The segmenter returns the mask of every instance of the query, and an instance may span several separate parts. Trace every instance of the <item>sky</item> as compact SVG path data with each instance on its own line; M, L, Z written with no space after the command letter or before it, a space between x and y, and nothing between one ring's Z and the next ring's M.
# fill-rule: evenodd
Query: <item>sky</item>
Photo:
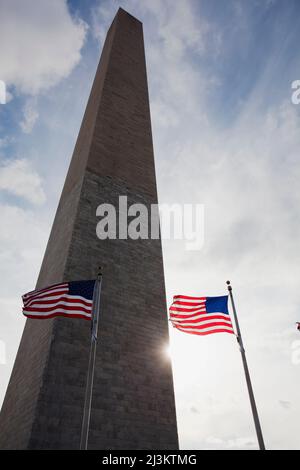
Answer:
M266 447L270 449L300 449L300 336L294 324L300 320L300 249L300 188L300 105L293 104L291 83L300 78L300 58L298 51L300 24L300 3L296 0L150 0L69 0L0 0L0 79L7 84L6 104L0 104L0 311L0 402L4 396L25 322L21 312L21 294L34 288L63 184L98 62L106 32L119 6L143 21L159 201L163 203L191 203L204 205L204 244L200 251L187 251L182 241L163 241L163 250L168 305L174 294L215 296L226 294L226 280L231 279ZM184 449L256 449L257 445L240 355L234 336L223 334L201 337L170 331L171 346L180 447Z

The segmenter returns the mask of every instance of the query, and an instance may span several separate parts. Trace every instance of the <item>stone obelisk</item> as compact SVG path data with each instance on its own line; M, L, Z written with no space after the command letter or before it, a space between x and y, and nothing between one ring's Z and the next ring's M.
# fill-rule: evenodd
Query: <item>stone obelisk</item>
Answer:
M120 195L128 197L128 204L141 203L148 207L157 201L157 196L142 25L139 21L120 8L109 29L60 200L37 283L37 289L62 281L93 279L100 264L103 268L103 276L100 319L89 440L89 449L178 449L178 441L171 365L164 355L164 349L168 341L168 328L161 243L159 239L113 239L99 240L96 235L96 209L100 203L111 203L117 208ZM0 416L0 447L14 449L79 449L90 341L90 324L86 320L57 318L50 320L27 320Z

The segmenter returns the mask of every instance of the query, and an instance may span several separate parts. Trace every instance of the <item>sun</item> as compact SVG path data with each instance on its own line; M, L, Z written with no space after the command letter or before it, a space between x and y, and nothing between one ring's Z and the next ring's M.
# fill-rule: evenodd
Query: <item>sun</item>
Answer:
M171 345L170 344L166 344L168 345L165 345L163 349L163 353L166 358L171 359L172 357L171 349Z

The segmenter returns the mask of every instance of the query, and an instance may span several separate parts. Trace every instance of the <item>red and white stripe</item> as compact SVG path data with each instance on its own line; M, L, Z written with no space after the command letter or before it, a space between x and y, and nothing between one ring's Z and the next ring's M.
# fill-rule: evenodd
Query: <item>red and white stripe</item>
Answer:
M92 300L89 300L81 296L69 295L69 288L68 283L62 283L60 284L52 285L51 287L30 292L22 296L23 302L23 314L29 318L42 319L52 318L57 316L61 316L77 318L91 319L92 311Z
M208 334L224 332L232 334L235 334L233 328L230 316L221 312L207 313L206 308L206 297L194 297L179 295L173 296L173 302L169 310L170 315L170 319L174 328L184 332L203 336Z

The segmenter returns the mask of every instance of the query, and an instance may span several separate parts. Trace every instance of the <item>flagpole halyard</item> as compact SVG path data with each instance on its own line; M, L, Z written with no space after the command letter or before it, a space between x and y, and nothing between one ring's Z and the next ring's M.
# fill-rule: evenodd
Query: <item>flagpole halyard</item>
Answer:
M227 285L231 302L236 327L237 335L237 341L239 345L244 369L245 375L251 407L255 426L259 447L260 450L265 450L264 440L260 423L257 409L253 390L250 375L246 358L246 356L239 324L232 292L232 287L230 281L226 281Z
M86 388L84 408L82 425L80 445L80 450L87 450L88 446L88 440L90 420L93 387L94 373L96 353L97 339L99 317L100 307L100 302L102 279L102 270L100 266L99 268L97 278L95 282L93 297L93 305L91 323L91 342L89 359Z

